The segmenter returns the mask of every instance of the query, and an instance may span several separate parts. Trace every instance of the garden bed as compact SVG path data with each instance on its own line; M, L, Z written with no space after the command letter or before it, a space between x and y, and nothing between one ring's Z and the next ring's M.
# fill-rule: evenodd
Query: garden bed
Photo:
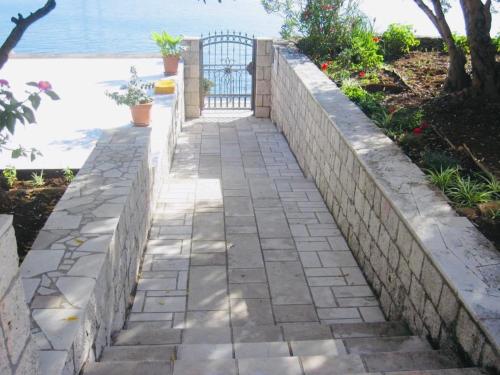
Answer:
M369 78L357 80L362 88L371 94L379 95L380 103L393 118L404 112L408 114L408 124L413 120L424 125L421 132L412 130L412 124L405 129L394 130L391 126L384 127L383 121L376 121L395 142L399 144L408 156L427 173L431 170L439 171L448 167L457 167L464 180L471 179L479 183L489 174L496 176L497 182L500 177L500 117L500 103L487 102L458 94L443 94L442 87L447 74L448 57L445 53L416 51L389 63ZM490 204L458 204L451 199L451 203L461 215L467 216L479 229L488 238L500 249L500 203L497 195L490 196ZM371 118L376 117L376 110L363 108L363 103L358 103ZM418 110L420 115L414 115Z
M33 174L40 176L42 171L38 170L21 170L17 172L17 180L9 187L3 170L0 187L0 214L8 214L13 215L13 223L15 231L19 257L21 262L31 247L39 232L42 228L57 203L64 193L71 180L71 173L75 175L76 171L45 170L43 172L43 186L35 186L33 179Z

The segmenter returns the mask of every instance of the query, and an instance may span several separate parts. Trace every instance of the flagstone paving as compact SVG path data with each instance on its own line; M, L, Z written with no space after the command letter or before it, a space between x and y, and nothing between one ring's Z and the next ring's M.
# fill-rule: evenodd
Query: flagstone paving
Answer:
M99 361L86 366L85 375L129 375L141 373L152 375L335 375L368 373L373 374L447 374L480 375L479 369L458 369L462 362L448 353L433 349L425 339L413 336L403 322L386 322L376 299L313 182L303 175L285 139L269 120L227 116L207 117L185 124L178 140L174 161L155 213L132 309L124 329L115 336L113 346L105 349ZM428 372L398 372L407 370L437 370Z
M231 118L203 118L186 124L180 136L170 176L161 193L160 202L156 211L129 323L141 322L156 326L176 328L269 325L299 322L344 323L385 321L379 305L313 182L304 177L285 139L270 121L251 117Z

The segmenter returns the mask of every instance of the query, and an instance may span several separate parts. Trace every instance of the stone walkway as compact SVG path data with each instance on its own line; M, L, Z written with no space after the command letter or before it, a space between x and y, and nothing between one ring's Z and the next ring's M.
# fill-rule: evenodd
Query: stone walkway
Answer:
M385 320L377 301L313 182L304 177L285 139L270 121L249 117L207 117L185 124L179 139L168 183L163 188L154 219L132 310L126 327L138 325L154 328L196 328L266 326L299 324L303 329L308 322L335 323L376 322Z

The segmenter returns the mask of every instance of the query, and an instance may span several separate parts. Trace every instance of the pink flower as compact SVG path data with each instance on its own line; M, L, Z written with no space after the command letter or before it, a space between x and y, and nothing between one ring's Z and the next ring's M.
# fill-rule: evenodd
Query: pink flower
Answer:
M418 135L422 134L423 132L423 128L419 127L413 129L413 134Z
M52 89L52 88L51 84L47 81L41 81L39 82L38 83L38 88L42 91L47 91Z
M0 79L0 87L7 86L5 87L10 87L9 83L8 81L4 79Z
M359 74L359 78L364 78L366 76L366 72L364 71L360 71Z

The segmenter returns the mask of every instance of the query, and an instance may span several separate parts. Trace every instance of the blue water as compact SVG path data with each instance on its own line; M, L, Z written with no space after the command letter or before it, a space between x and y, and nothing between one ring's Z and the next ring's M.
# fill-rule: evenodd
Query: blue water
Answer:
M56 9L28 29L23 38L14 51L18 53L137 53L157 52L156 46L149 38L151 31L165 30L171 33L189 36L197 36L218 30L235 30L258 36L278 37L282 19L275 15L268 15L263 9L259 0L224 0L221 5L215 0L207 0L207 4L197 0L58 0ZM3 41L13 27L10 18L20 12L25 15L43 5L45 0L0 0L0 41Z

